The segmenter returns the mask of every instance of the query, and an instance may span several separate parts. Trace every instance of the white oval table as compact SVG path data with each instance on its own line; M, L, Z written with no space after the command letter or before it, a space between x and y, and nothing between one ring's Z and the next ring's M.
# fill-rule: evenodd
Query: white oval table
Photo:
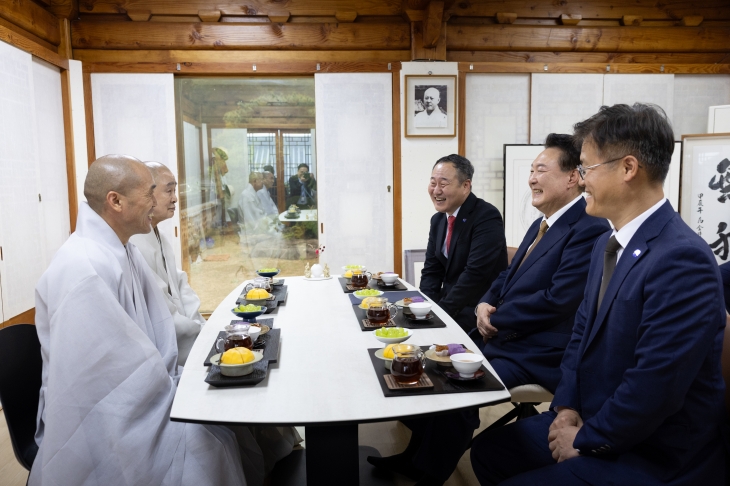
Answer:
M395 420L408 417L433 415L510 401L509 390L385 398L366 349L384 346L369 332L363 332L357 322L350 299L335 276L328 280L310 281L302 277L285 277L288 288L287 302L274 314L260 317L273 317L275 327L281 329L281 345L278 363L269 365L268 378L254 387L216 388L205 383L208 370L203 364L218 333L235 317L231 312L245 282L229 294L210 317L192 348L178 386L171 412L171 420L183 422L240 425L305 426L307 477L308 485L339 484L358 484L358 447L357 424ZM479 349L454 321L437 305L434 312L446 323L447 328L417 329L408 342L420 345L436 343L462 343L478 354ZM411 291L417 289L402 281ZM497 376L486 360L485 365Z

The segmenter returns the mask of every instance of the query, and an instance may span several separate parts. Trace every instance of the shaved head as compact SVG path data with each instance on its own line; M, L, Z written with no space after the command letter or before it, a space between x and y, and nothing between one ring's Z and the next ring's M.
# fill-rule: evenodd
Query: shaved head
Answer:
M150 171L157 184L158 177L162 174L172 174L171 170L163 164L155 161L148 161L143 163Z
M108 155L95 160L89 168L84 186L84 193L90 207L99 214L103 211L107 195L111 191L128 196L131 190L142 183L144 166L141 161L133 157L125 155Z
M91 209L104 219L115 232L124 245L133 234L143 234L151 232L152 213L157 203L154 195L155 183L150 170L140 161L134 157L123 155L108 155L95 160L90 167L84 185L84 193Z

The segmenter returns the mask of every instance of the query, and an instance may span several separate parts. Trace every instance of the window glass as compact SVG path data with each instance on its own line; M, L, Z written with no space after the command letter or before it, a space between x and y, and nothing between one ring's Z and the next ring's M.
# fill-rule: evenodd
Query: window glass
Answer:
M280 277L302 275L306 263L317 263L318 234L316 162L314 152L315 120L314 79L310 77L262 78L177 77L175 83L178 138L179 201L183 268L188 274L191 286L201 298L201 312L211 312L238 283L255 276L255 269L280 268Z

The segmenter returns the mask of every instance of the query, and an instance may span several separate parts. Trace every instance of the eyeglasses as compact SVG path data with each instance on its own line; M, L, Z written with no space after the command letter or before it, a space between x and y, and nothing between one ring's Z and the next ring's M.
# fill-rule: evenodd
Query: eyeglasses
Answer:
M588 170L594 169L602 165L603 165L618 161L626 157L628 155L624 155L624 156L601 163L597 164L587 167L583 167L582 165L578 165L577 168L582 179L584 179L585 175Z

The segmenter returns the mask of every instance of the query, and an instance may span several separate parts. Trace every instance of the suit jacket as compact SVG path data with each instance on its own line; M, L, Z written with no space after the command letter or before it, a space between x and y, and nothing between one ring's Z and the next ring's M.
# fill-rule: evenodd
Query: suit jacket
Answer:
M724 292L725 306L728 313L730 313L730 262L720 265L720 269L724 288Z
M528 230L513 259L509 268L501 273L480 301L495 306L498 311L490 317L491 322L500 332L485 345L483 351L488 359L502 359L522 368L532 377L531 383L539 384L554 393L561 376L560 363L571 336L575 314L583 298L591 253L597 237L611 229L606 219L589 216L585 211L586 203L584 199L580 199L559 218L547 232L525 261L520 265L527 251L537 236L542 218L537 219Z
M438 212L431 219L426 258L421 276L420 290L431 299L437 303L467 331L476 326L476 319L473 313L479 299L489 287L498 274L507 267L507 254L502 217L495 207L470 193L461 207L455 220L448 259L443 255L442 250L447 231L447 214Z
M599 238L594 247L585 295L577 313L572 337L562 363L563 376L551 406L568 406L578 411L585 422L573 442L583 455L608 456L613 460L627 461L665 482L673 484L707 484L705 478L722 478L722 454L719 465L709 459L718 457L719 428L724 419L724 387L720 364L725 317L719 269L707 244L689 228L667 202L641 225L621 255L607 289L600 309L596 308L603 270L603 255L610 232Z

